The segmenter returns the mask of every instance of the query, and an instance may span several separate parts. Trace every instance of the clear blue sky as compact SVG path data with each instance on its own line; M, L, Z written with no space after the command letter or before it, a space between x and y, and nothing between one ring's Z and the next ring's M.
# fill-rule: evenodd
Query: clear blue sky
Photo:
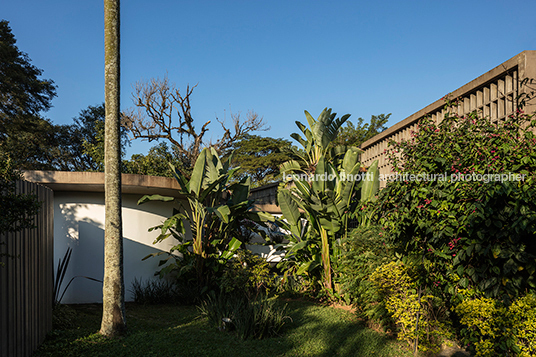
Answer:
M123 0L121 18L122 109L130 107L132 86L136 81L165 76L181 88L198 83L192 98L193 114L199 126L207 120L213 120L209 136L216 140L220 132L214 117L223 118L229 110L245 113L251 109L263 116L271 130L260 134L290 139L289 135L296 131L295 120L305 121L304 108L316 117L325 106L341 114L350 113L354 122L359 117L369 119L372 114L391 113L390 126L524 50L536 50L536 0L440 1L433 0L347 1L250 0L246 1L154 1ZM4 0L0 5L0 18L9 21L19 48L30 56L34 65L44 70L43 78L53 79L58 87L53 109L44 114L56 124L70 123L80 110L104 101L103 1L12 0ZM148 144L133 143L127 154L146 152Z

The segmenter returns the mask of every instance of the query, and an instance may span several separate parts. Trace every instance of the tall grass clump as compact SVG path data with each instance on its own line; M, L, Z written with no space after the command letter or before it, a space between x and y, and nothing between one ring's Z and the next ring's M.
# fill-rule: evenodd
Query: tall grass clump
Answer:
M131 292L133 298L136 303L145 304L178 304L187 305L194 304L197 300L197 295L196 290L185 284L181 284L163 279L153 279L144 281L136 278L132 284Z
M203 301L199 308L202 315L207 317L212 324L219 329L235 332L239 338L244 340L249 339L261 339L267 337L276 336L290 317L286 316L286 305L281 306L275 298L270 298L265 295L260 295L251 300L241 296L222 293L218 295L213 294Z

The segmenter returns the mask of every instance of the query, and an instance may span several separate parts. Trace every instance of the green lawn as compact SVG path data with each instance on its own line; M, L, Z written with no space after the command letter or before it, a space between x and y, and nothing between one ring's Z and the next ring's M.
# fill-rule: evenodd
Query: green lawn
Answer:
M206 319L200 318L196 307L169 305L145 306L127 303L127 316L128 332L126 336L118 339L105 339L98 334L100 323L102 306L97 304L71 306L75 312L74 323L76 327L53 331L34 356L219 356L365 356L404 357L412 354L402 349L401 344L385 335L369 329L351 313L343 310L302 301L290 301L286 312L292 319L283 330L280 337L258 340L241 341L230 333L219 331L210 325Z

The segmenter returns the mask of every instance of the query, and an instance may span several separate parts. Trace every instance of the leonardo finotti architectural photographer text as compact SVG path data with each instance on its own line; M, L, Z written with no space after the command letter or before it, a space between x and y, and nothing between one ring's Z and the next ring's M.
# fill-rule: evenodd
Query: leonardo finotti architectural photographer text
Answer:
M459 173L450 175L446 173L436 174L426 174L428 173L416 174L406 173L404 174L379 174L379 181L408 181L427 182L436 181L459 182L464 182L475 181L487 183L492 182L503 182L512 181L516 182L525 181L526 174L511 173L483 174L471 173L473 174L463 174ZM336 179L336 175L324 173L320 175L310 174L312 175L302 174L291 174L283 173L284 180L289 181L295 180L306 181L332 181ZM338 176L340 180L349 181L370 181L374 179L373 174L363 172L354 175L342 173Z

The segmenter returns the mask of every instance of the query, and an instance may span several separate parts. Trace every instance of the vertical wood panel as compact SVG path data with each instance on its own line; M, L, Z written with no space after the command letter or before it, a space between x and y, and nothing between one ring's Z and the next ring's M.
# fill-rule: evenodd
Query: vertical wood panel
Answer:
M36 194L42 205L40 211L35 220L36 228L0 236L0 242L4 243L1 249L16 258L4 257L0 258L6 267L0 267L0 357L30 356L43 340L48 332L52 329L53 275L53 192L48 188L34 183L19 181L17 185L17 193Z

